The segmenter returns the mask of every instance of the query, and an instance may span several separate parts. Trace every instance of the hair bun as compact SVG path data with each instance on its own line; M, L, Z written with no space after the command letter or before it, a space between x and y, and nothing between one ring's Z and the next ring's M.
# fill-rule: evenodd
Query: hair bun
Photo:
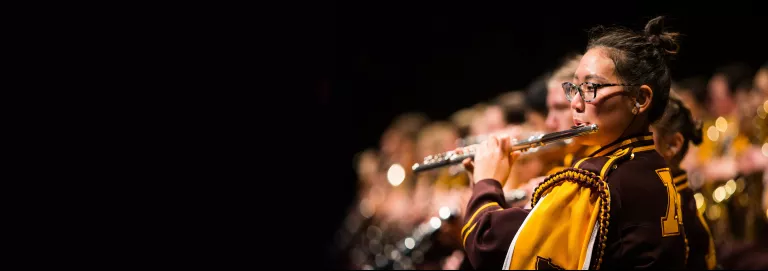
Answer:
M664 23L664 18L662 15L651 20L646 24L645 29L645 33L649 35L655 35L657 36L662 34Z
M675 55L679 49L679 45L676 40L679 33L663 32L664 24L664 16L659 16L649 21L646 25L644 31L648 38L648 41L653 44L664 52L668 55Z

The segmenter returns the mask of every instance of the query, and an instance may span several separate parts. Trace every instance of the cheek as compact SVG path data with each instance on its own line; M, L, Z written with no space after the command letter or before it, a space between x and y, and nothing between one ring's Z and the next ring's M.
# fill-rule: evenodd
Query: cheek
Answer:
M605 127L607 128L612 127L612 129L618 128L613 126L617 123L622 121L627 115L627 111L625 107L620 99L612 99L599 104L590 104L587 108L586 112L589 117L595 119L598 124L609 125Z
M614 140L627 128L626 126L633 115L627 111L626 107L620 99L612 99L599 104L588 104L585 109L585 114L593 123L597 124L602 132L595 134L595 139L599 145L607 144Z

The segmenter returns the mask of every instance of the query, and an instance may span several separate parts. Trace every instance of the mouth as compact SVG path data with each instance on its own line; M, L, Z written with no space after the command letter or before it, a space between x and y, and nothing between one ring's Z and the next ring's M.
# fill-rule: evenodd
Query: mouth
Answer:
M591 124L592 123L586 122L584 122L580 120L576 119L572 120L574 121L574 126L586 126Z

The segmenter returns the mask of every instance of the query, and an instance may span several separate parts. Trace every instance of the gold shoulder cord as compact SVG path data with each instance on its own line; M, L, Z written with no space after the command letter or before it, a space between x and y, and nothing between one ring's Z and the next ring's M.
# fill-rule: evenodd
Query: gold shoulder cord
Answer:
M608 184L593 172L587 170L576 168L567 168L546 178L534 191L532 199L531 206L535 206L539 199L552 188L565 181L570 181L598 192L599 197L598 202L601 207L598 219L600 226L599 232L600 236L600 246L598 251L597 260L590 269L599 269L603 257L606 244L610 215L610 194L608 188Z

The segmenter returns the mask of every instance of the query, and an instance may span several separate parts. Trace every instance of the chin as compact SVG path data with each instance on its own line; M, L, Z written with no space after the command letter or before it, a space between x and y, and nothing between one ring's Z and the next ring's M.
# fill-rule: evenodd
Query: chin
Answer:
M596 142L598 142L594 136L593 134L589 135L586 135L578 137L578 140L575 140L576 143L581 145L588 146L600 145Z

